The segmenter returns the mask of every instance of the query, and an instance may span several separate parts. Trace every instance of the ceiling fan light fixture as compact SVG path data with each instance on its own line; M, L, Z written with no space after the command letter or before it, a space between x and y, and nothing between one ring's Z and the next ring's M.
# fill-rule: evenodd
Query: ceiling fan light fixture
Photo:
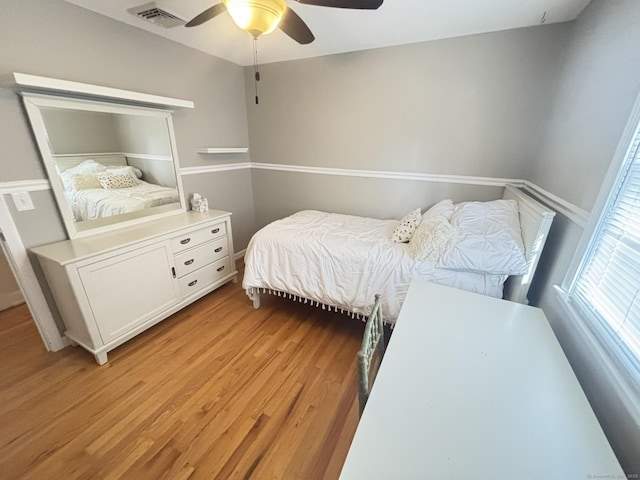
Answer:
M240 28L249 32L256 38L261 35L265 35L274 31L278 26L287 8L285 0L223 0L225 5L235 24Z

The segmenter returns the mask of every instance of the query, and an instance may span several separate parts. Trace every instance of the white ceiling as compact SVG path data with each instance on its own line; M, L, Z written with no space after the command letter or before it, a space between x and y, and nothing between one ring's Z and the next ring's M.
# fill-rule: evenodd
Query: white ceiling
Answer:
M309 45L299 45L279 30L258 40L259 63L267 63L312 57L472 34L569 21L577 17L590 0L385 0L382 6L376 11L351 10L304 5L292 0L286 2L305 21L317 39ZM167 29L140 19L127 12L128 8L146 3L151 0L65 0L71 3L243 66L253 64L252 36L235 26L226 12L198 27L186 28L181 26ZM221 0L156 0L157 6L187 21Z

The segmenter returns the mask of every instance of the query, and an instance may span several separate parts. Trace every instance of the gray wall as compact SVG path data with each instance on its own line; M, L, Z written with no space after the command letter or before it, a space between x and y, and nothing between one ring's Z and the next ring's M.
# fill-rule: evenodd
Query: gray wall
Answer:
M46 127L52 154L96 153L117 152L122 151L119 135L116 130L115 117L109 113L43 108L41 111Z
M120 151L130 153L167 156L171 156L171 145L167 125L165 119L153 117L145 117L134 115L114 115L115 128L120 142Z
M572 35L557 87L547 127L541 140L540 150L529 179L543 188L587 210L591 210L640 89L640 56L637 49L640 44L640 3L636 0L593 0L572 26ZM542 270L536 279L539 296L536 301L545 311L608 437L627 473L640 474L640 412L631 412L620 400L619 392L612 375L598 360L584 335L563 310L553 289L553 285L562 283L583 231L580 227L565 217L560 216L554 221ZM633 384L633 380L621 370L621 375ZM640 387L636 384L636 396L640 395Z
M214 162L196 153L197 147L248 145L243 69L238 66L120 23L60 0L3 0L0 18L0 75L21 72L195 101L195 109L176 109L172 115L181 167L208 166ZM47 178L18 95L9 88L0 88L0 142L3 146L0 182L41 179ZM235 236L237 250L245 247L254 224L250 177L219 172L199 174L203 178L212 180L199 182L199 193L208 197L218 197L222 194L215 187L219 182L231 186L232 198L218 203L231 206L233 226L240 232ZM33 195L36 212L14 212L17 223L26 231L42 229L57 233L56 238L46 238L49 241L65 239L58 215L50 215L51 195ZM25 233L24 240L27 247L41 244L43 240ZM235 204L236 192L242 192L251 200ZM38 224L31 227L30 220Z
M555 93L534 165L528 178L536 184L587 210L591 209L602 181L628 118L640 85L640 56L637 49L640 44L640 2L633 0L593 0L573 24L569 47Z
M254 170L252 174L254 189L256 220L259 226L299 210L310 209L379 218L399 218L418 207L424 210L444 198L451 198L456 202L474 200L491 200L501 197L504 188L472 185L457 185L410 180L399 180L379 178L366 178L264 170Z
M569 29L563 24L478 35L260 66L259 105L254 104L253 68L244 68L252 161L292 165L511 178L524 178L536 157L539 140L551 106L550 92L559 73ZM257 225L261 225L285 213L279 206L289 199L290 211L301 205L323 207L330 195L333 208L362 214L380 208L384 215L401 216L418 200L425 206L437 201L443 186L427 183L410 187L414 192L421 187L423 196L407 197L403 182L377 182L379 189L358 190L364 181L352 178L340 179L341 189L330 186L336 179L318 175L278 175L257 171L253 176L255 190ZM464 197L463 192L449 184L446 190L451 196ZM356 201L367 208L353 209L355 195L364 196Z

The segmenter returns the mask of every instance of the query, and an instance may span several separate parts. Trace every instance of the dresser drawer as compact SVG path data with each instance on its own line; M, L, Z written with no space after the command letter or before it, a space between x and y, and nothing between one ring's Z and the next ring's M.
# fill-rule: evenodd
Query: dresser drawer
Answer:
M205 266L179 279L180 289L181 294L185 298L203 288L207 287L217 280L222 278L231 272L229 257L225 257L215 262Z
M228 241L227 237L223 237L216 240L204 244L198 247L190 249L175 256L175 263L177 276L180 277L195 271L204 266L228 255Z
M201 229L192 231L177 237L171 238L172 252L177 253L187 249L220 237L226 235L226 227L224 221Z

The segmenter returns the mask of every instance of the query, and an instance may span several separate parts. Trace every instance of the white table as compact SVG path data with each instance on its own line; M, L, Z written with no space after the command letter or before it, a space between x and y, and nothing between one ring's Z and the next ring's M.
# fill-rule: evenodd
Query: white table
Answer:
M384 358L340 476L342 480L371 479L467 479L490 480L510 479L527 480L610 478L626 478L543 312L539 309L437 285L414 281L410 287Z

